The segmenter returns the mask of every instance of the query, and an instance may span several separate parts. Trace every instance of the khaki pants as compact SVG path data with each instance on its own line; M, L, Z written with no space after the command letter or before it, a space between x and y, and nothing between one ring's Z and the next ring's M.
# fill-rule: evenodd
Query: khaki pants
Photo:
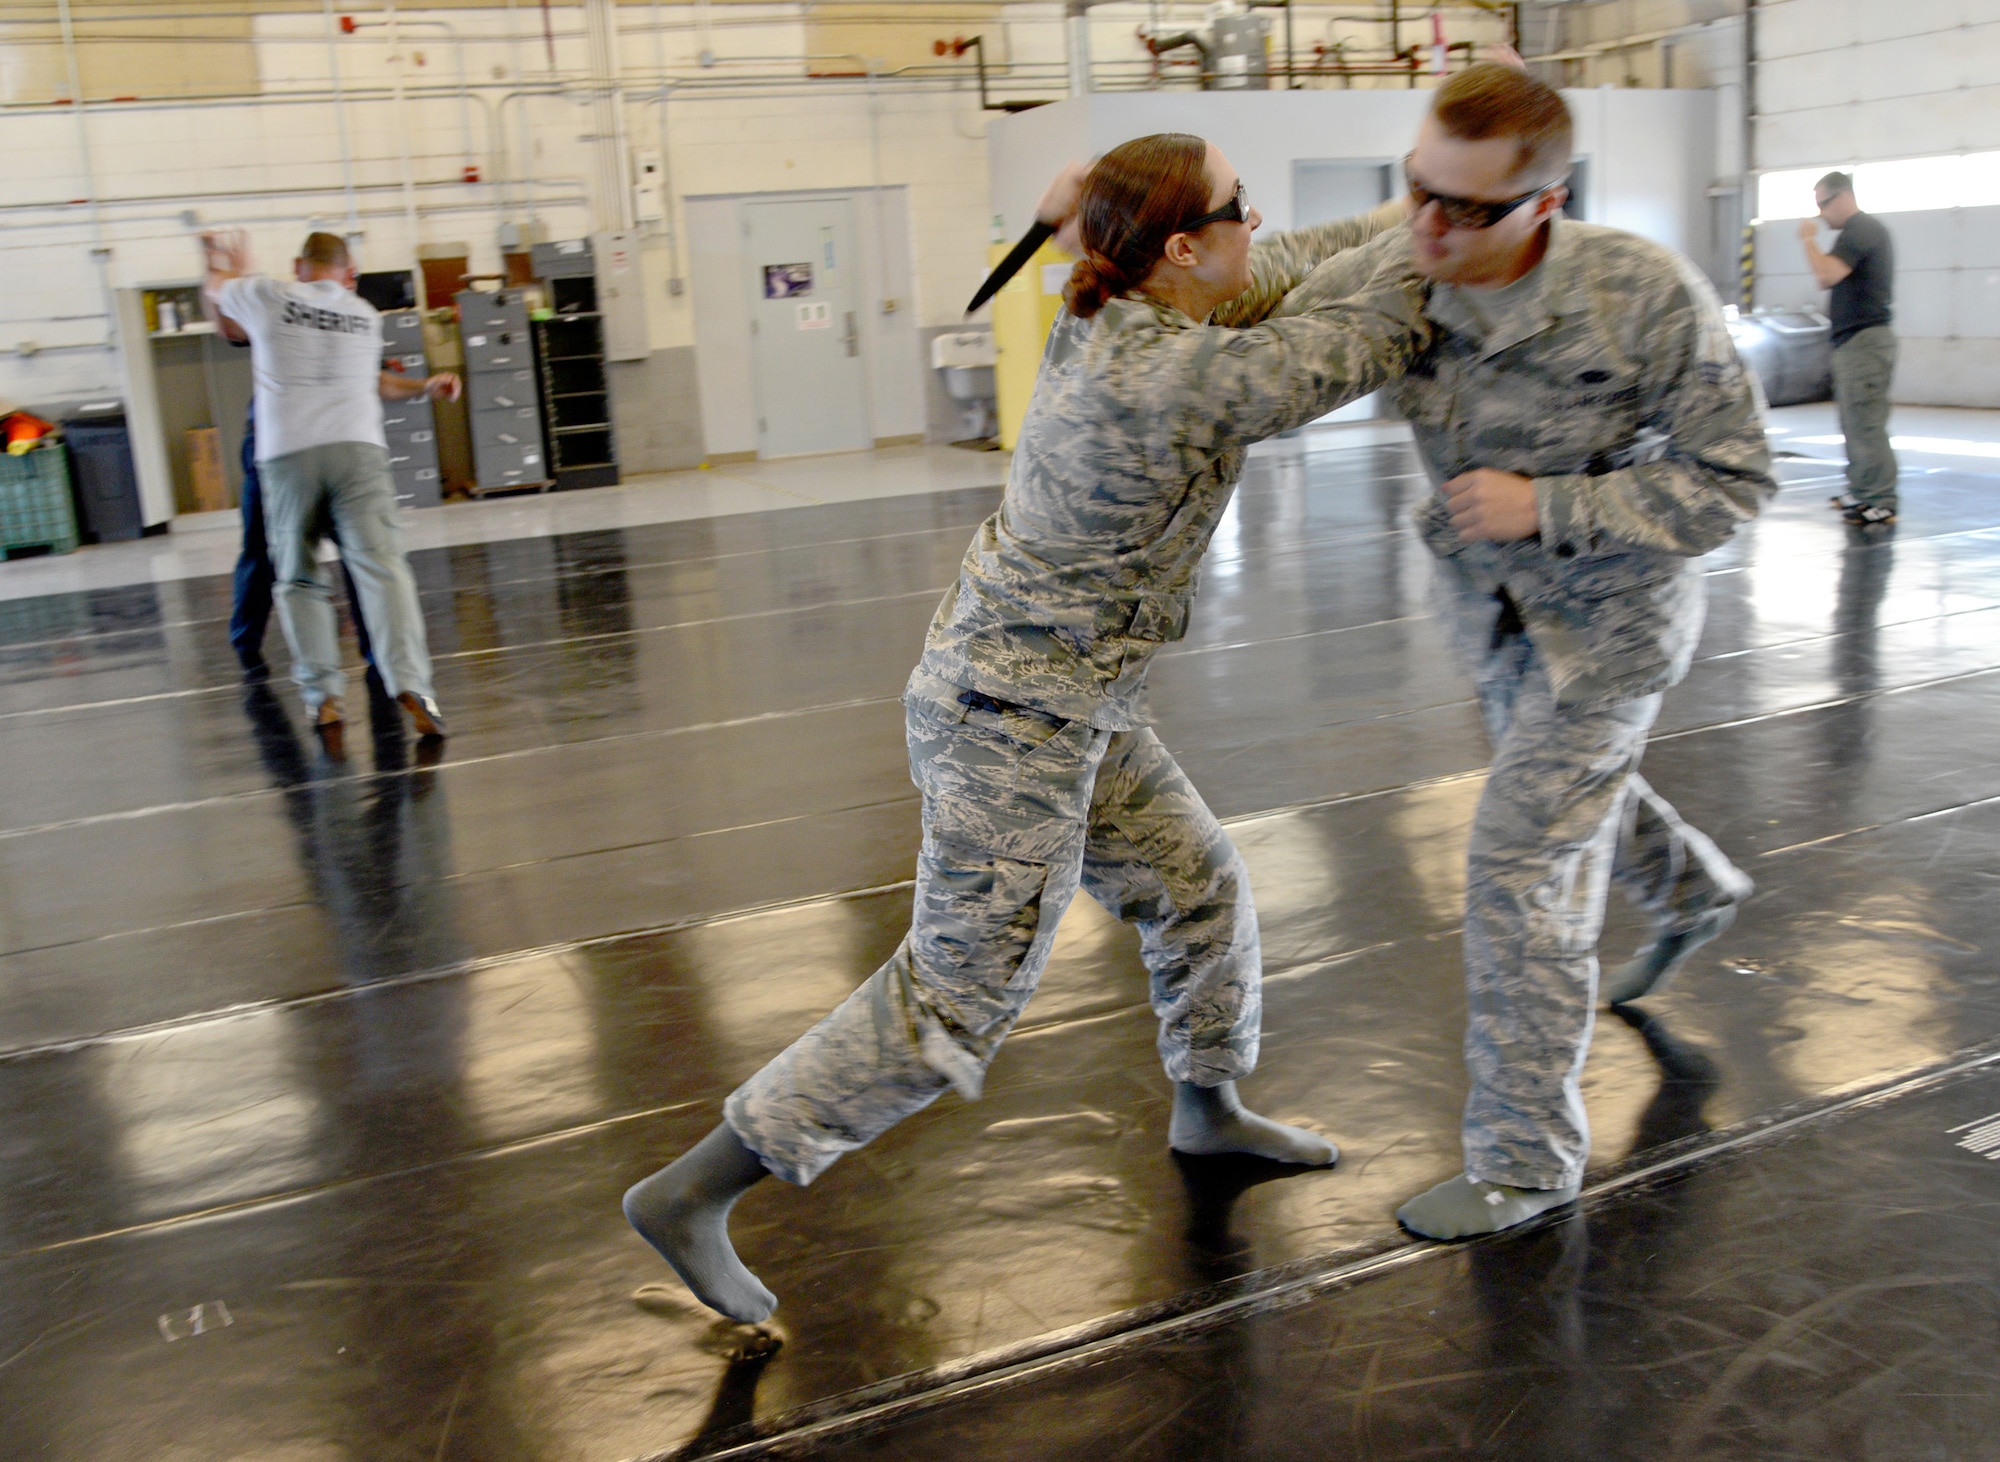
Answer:
M1835 399L1848 457L1847 476L1850 494L1863 504L1894 508L1897 503L1897 465L1889 439L1890 391L1896 356L1896 338L1890 326L1882 325L1862 330L1833 350L1832 365Z
M386 449L370 443L335 443L302 450L259 463L269 552L275 574L274 590L282 628L294 658L294 674L309 712L345 690L331 589L316 556L325 525L330 522L360 598L359 610L370 634L377 668L391 697L407 691L430 698L432 669L418 594L407 563Z

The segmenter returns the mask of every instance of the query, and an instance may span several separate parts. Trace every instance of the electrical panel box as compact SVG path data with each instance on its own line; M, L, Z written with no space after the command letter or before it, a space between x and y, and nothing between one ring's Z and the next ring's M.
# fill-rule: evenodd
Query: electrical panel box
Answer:
M603 322L605 358L612 361L643 360L650 354L639 236L630 231L606 231L591 235L591 250L595 267L598 307Z
M664 157L658 149L635 149L632 158L632 169L634 196L634 218L641 223L666 221L668 204L666 195Z

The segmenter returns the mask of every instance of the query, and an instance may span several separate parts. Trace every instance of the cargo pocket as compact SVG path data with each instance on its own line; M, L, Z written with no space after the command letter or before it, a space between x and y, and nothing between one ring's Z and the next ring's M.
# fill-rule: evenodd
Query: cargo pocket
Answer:
M1050 870L1047 864L1018 860L927 833L920 859L918 886L909 943L918 1047L921 1059L969 1100L978 1097L986 1067L1032 995L1041 975L1040 962L1030 959L1040 927Z
M1185 636L1191 610L1191 595L1184 593L1156 593L1141 595L1135 606L1126 633L1127 638L1157 644L1177 641Z

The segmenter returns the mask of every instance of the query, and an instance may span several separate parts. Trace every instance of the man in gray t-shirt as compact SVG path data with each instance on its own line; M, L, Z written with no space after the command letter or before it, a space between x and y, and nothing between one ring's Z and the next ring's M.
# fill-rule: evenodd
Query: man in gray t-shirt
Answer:
M1832 171L1814 185L1819 218L1801 221L1800 232L1808 263L1819 286L1831 290L1830 312L1835 398L1846 445L1848 490L1832 499L1850 523L1860 526L1887 525L1895 520L1897 508L1897 466L1889 438L1890 390L1896 355L1892 304L1894 261L1892 237L1879 220L1859 209L1849 174ZM1840 233L1830 253L1818 248L1817 231L1820 220Z
M225 333L247 337L252 350L259 469L277 605L303 699L330 753L339 755L344 681L329 587L317 561L318 544L330 518L356 587L384 686L426 740L442 738L445 724L434 697L424 622L402 541L384 435L380 397L457 396L460 382L449 373L407 382L382 372L380 317L353 289L355 270L343 239L314 232L295 261L292 283L252 274L241 234L206 234L205 303Z

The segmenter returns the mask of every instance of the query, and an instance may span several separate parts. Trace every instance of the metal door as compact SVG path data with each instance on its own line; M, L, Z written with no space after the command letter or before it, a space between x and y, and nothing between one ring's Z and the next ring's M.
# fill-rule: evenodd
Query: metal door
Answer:
M854 233L848 199L744 202L743 213L750 291L753 365L757 396L759 457L773 457L861 449L873 445L859 328L859 281L852 243Z
M1298 228L1343 219L1371 210L1395 195L1402 185L1398 167L1394 164L1338 159L1300 159L1293 163L1293 227Z

